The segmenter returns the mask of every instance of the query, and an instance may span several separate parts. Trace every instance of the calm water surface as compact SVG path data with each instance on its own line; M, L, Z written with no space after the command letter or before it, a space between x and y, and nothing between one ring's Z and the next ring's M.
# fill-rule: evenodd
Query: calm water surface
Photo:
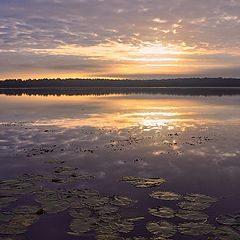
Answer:
M0 180L13 179L23 174L50 174L56 166L48 163L51 160L64 161L64 166L78 167L81 171L94 175L94 180L81 180L74 183L74 187L96 189L106 196L120 195L127 196L138 201L134 208L120 208L121 214L127 217L139 215L146 218L136 223L133 232L121 236L126 237L142 236L147 237L153 236L145 229L146 222L161 220L151 215L146 211L150 207L165 206L177 209L176 202L152 199L148 194L154 190L169 191L184 195L188 193L199 193L209 195L217 198L218 202L205 211L209 216L209 223L216 225L215 217L221 214L240 212L240 147L240 96L201 97L136 94L131 95L83 96L10 96L0 95ZM94 233L89 233L80 237L68 235L71 218L67 211L57 214L43 214L38 222L32 225L25 234L26 239L36 240L49 239L63 240L80 239L95 239ZM154 188L139 189L127 183L120 181L123 176L134 176L146 178L159 177L166 179L166 183ZM22 196L8 208L34 203L34 194L26 196ZM209 236L189 237L177 233L172 239L180 240L195 239L208 239ZM175 218L168 220L177 225L181 220ZM67 187L59 185L57 187Z

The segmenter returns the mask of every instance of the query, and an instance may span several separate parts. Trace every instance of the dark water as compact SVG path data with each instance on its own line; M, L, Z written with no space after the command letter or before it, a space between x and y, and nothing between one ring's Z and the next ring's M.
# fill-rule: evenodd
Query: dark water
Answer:
M58 185L59 188L88 188L98 190L103 196L123 195L139 201L133 208L124 207L119 210L124 217L145 216L144 220L135 223L135 229L130 233L120 235L125 238L138 236L149 237L153 236L145 229L146 222L162 220L147 213L149 207L166 206L177 210L176 201L166 201L153 199L148 194L155 190L174 192L183 195L190 193L199 193L218 198L217 202L204 211L209 215L209 223L218 227L215 218L221 214L236 213L240 211L240 147L240 95L232 96L172 96L157 94L132 94L128 95L88 96L12 96L0 95L0 180L13 179L25 173L51 174L56 165L48 164L50 160L64 161L64 166L72 166L95 176L95 180L80 180L71 185ZM69 240L74 239L95 239L94 233L88 233L80 237L72 236L67 234L71 220L68 211L56 214L43 214L38 222L29 227L24 236L28 239L38 240L43 239ZM159 177L166 179L166 183L154 188L137 188L125 182L120 181L123 176L135 176L144 178ZM7 208L34 203L34 194L20 195L17 201ZM172 239L180 240L195 239L207 239L213 235L189 237L178 233ZM168 220L177 225L184 221L177 218ZM54 184L46 185L51 188L57 188Z

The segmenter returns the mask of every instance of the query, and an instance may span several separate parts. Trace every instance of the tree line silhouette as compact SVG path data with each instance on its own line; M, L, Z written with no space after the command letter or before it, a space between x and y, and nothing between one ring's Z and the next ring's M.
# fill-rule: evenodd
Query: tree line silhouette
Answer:
M158 88L162 87L164 88L173 87L177 88L182 87L189 87L196 88L203 87L207 88L214 87L230 87L234 88L236 87L240 87L240 79L234 78L189 78L167 79L159 80L155 79L149 80L127 80L129 79L122 80L100 79L58 79L46 79L30 79L26 80L18 79L7 79L0 82L0 88L55 88L107 88L105 87L112 88L116 87L121 88Z

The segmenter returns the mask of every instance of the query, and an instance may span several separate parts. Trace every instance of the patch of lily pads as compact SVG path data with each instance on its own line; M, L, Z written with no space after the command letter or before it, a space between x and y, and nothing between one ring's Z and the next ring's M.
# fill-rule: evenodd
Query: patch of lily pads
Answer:
M193 211L185 210L180 209L176 214L176 216L182 219L189 221L199 221L204 222L208 220L208 215L205 213L197 211Z
M41 209L37 206L20 206L8 212L2 212L0 216L0 221L3 222L0 226L0 234L5 235L16 235L25 233L29 227L38 221L42 212L38 211Z
M190 222L192 223L187 223L179 224L178 229L181 234L185 235L194 236L198 236L207 235L215 230L215 227L207 223L202 223Z
M14 240L15 235L23 235L27 230L31 226L39 220L42 214L54 214L65 212L72 218L70 223L68 234L74 236L83 236L86 234L95 234L97 240L169 240L175 236L177 232L189 236L202 236L211 233L216 236L218 240L239 240L240 220L240 215L221 215L216 218L217 223L224 226L217 228L208 223L208 215L201 211L206 209L216 202L217 198L202 194L190 193L183 196L174 192L160 191L153 191L148 195L154 199L166 201L178 201L177 206L181 209L175 210L166 206L148 208L148 213L155 217L165 219L179 218L188 222L182 223L177 226L172 223L165 221L151 221L146 224L146 229L150 232L152 236L148 238L144 237L123 238L121 234L128 234L132 232L139 221L144 221L146 216L137 216L124 218L120 213L122 208L132 208L138 201L127 196L102 196L97 190L91 189L67 189L65 188L51 189L39 187L39 183L45 182L52 183L56 188L56 184L64 184L82 180L93 180L94 176L86 173L82 173L78 168L63 166L63 162L52 160L51 164L57 164L58 166L54 168L52 175L41 175L27 174L12 180L0 181L0 235L12 235L13 238L6 238L3 240ZM138 188L148 188L160 186L166 181L162 178L153 178L123 177L122 181L129 183ZM3 208L8 207L18 199L18 195L24 195L27 194L34 194L37 205L18 206L10 210L4 210Z
M149 222L146 227L149 232L155 235L165 238L169 238L175 236L175 235L177 232L177 228L174 224L164 221L160 222Z
M138 188L142 188L155 187L160 185L166 182L166 180L162 178L143 178L131 176L126 176L128 177L122 177L122 181L129 183L134 186Z
M218 228L213 231L213 234L218 238L216 239L223 240L238 240L240 239L240 235L239 232L236 231L230 227L226 226L221 226L223 227Z
M183 197L180 195L175 193L169 192L156 191L149 194L152 198L163 200L170 201L174 201L179 200Z
M151 215L162 218L174 218L176 213L173 209L166 207L158 207L156 208L149 208L148 211Z

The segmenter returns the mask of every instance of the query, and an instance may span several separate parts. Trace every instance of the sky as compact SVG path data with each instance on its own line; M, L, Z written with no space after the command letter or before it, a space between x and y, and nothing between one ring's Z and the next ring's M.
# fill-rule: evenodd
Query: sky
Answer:
M240 77L240 0L234 0L96 0L0 0L0 79L13 78L63 78L86 77L143 79L177 77Z

